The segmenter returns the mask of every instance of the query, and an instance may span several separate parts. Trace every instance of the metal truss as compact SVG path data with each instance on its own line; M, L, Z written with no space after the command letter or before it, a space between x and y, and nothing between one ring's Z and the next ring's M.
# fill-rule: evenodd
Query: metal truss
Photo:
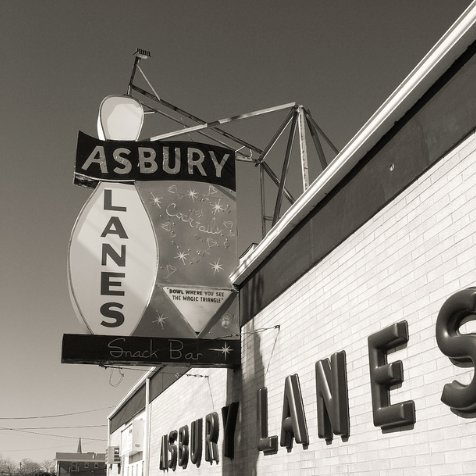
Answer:
M266 235L269 222L273 227L281 217L283 197L291 204L295 202L295 198L286 186L292 149L297 135L299 146L302 183L302 192L306 191L310 184L308 156L306 133L306 125L311 136L321 168L321 173L327 167L328 163L321 139L325 142L333 155L338 154L338 150L318 125L307 108L295 103L289 103L217 120L211 121L206 121L178 107L159 96L139 65L140 61L150 58L150 51L138 49L134 54L135 59L126 94L132 96L142 104L146 114L158 114L182 126L181 129L152 137L151 140L163 140L191 133L197 133L225 147L235 150L237 161L249 163L259 168L261 207L262 237ZM245 119L253 118L281 111L287 111L287 115L273 136L264 149L258 147L233 134L222 129L221 126ZM280 177L275 173L268 162L268 155L283 134L288 130L288 138ZM266 215L266 199L265 180L267 176L277 188L277 194L272 215ZM133 83L138 71L152 91L147 91ZM154 106L144 103L146 99L154 102ZM243 154L242 149L249 149L249 154ZM184 117L193 124L186 124Z

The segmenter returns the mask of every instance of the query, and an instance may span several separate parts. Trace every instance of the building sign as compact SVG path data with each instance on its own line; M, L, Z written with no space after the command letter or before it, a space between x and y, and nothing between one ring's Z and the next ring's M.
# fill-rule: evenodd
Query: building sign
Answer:
M160 463L159 469L163 471L171 470L176 471L178 467L185 470L189 465L194 465L199 468L203 459L211 465L219 463L220 459L218 440L220 429L219 417L216 411L206 415L204 419L200 418L191 422L190 427L188 424L181 426L178 430L173 430L161 437ZM239 402L233 402L222 408L222 430L224 435L223 456L234 459L234 440Z
M137 182L136 187L151 218L160 248L160 257L156 283L149 308L145 312L138 335L154 335L162 337L193 337L200 333L204 337L221 337L232 334L239 334L237 300L229 276L237 266L237 253L236 206L234 192L221 186L198 182L173 182L168 180L159 182ZM224 327L220 324L225 315L229 317L229 325ZM207 334L213 328L214 335Z
M225 148L202 143L188 142L117 141L113 140L102 141L79 131L76 157L75 176L77 181L89 185L99 181L129 182L166 180L181 181L195 181L216 184L235 191L235 167L234 152Z
M150 299L155 283L158 265L159 253L152 224L133 185L116 184L113 188L101 182L84 207L74 228L71 240L69 256L69 274L72 299L76 306L77 314L93 334L131 335L137 327Z
M101 105L98 124L99 140L79 132L74 183L96 188L79 215L72 234L69 252L69 283L73 304L79 318L91 333L99 335L136 336L189 339L194 338L222 338L239 334L237 294L228 278L237 266L237 250L235 158L234 150L193 142L165 142L137 141L143 119L142 106L130 97L107 97Z
M202 367L236 368L240 366L240 341L236 339L199 339L122 336L108 336L64 334L63 338L62 351L62 363L96 364L100 363L106 365L133 365L156 366L165 362L169 364L197 366Z

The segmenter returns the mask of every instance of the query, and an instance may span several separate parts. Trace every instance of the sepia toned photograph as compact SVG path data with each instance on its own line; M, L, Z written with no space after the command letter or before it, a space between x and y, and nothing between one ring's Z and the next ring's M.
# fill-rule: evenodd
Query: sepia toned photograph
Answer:
M0 272L0 476L155 476L177 474L204 476L437 476L476 475L476 0L135 0L0 0L1 69Z

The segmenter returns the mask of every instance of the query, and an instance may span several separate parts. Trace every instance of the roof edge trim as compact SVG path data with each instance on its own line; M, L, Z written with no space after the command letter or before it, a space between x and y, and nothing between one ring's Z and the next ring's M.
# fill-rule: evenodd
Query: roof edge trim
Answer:
M231 281L238 287L243 284L260 265L313 209L355 166L391 128L420 98L467 48L476 40L476 0L474 0L388 98L354 136L321 174L285 213L259 244L246 256L242 259L238 267L230 276Z

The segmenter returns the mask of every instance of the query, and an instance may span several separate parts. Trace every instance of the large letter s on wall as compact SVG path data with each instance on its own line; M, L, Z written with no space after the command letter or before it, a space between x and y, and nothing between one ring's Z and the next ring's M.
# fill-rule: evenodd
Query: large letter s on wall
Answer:
M476 288L472 287L454 294L444 303L438 315L436 326L436 337L439 348L455 365L460 366L476 365L476 333L462 334L458 331L464 323L476 319ZM476 412L476 379L474 375L469 385L464 385L456 381L445 385L440 399L453 410L463 414Z

